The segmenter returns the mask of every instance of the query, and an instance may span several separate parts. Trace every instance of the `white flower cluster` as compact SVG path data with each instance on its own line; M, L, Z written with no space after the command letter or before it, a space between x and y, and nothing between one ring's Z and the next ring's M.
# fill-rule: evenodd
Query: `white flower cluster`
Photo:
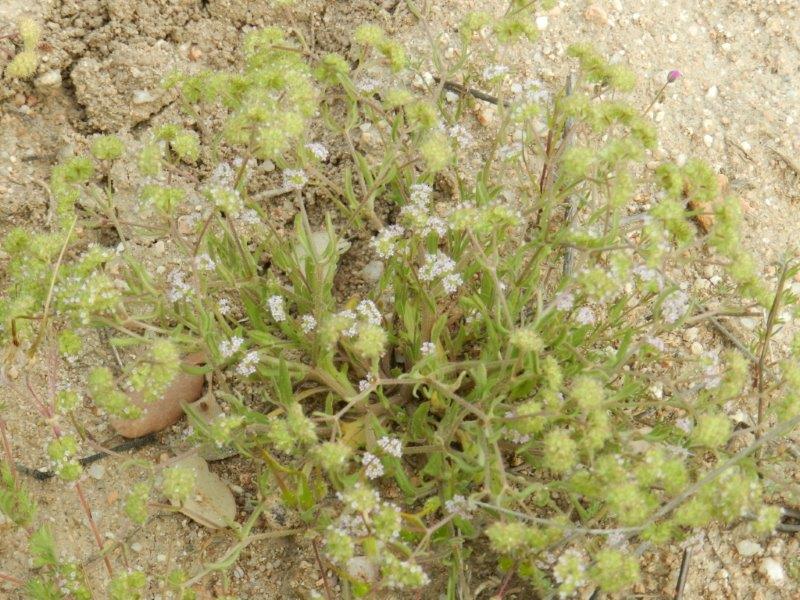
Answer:
M474 141L472 134L470 134L464 126L460 124L455 124L448 129L448 135L462 148L467 148L473 145Z
M254 350L247 353L242 359L236 367L236 372L241 376L246 377L255 373L259 360L259 351Z
M454 294L463 283L463 279L461 275L455 272L456 264L452 259L440 251L435 254L426 254L423 265L419 268L418 275L420 280L424 282L432 282L437 280L441 281L443 287L448 294Z
M358 382L358 388L360 393L364 393L368 390L372 388L376 385L376 379L374 374L368 373L366 377Z
M219 351L223 358L230 358L239 350L244 343L244 339L239 336L235 336L227 340L223 340L219 345Z
M185 280L186 275L181 269L175 269L168 275L169 289L167 293L167 298L172 302L176 302L187 298L193 294L193 289Z
M568 549L559 557L553 570L553 575L556 582L560 584L560 591L559 595L561 598L573 595L577 589L586 583L585 573L587 568L585 557L578 551L574 549Z
M466 519L477 508L473 501L460 494L456 494L450 499L445 501L445 511L449 514L456 515Z
M484 69L482 75L484 80L491 80L504 75L508 73L509 69L507 66L499 64L495 64L489 66Z
M420 351L423 356L430 356L434 354L436 350L436 345L432 342L428 341L423 343L421 346Z
M437 233L440 237L446 234L448 230L448 224L439 216L433 213L430 207L430 201L432 192L432 188L427 184L413 184L410 188L410 202L401 208L400 215L412 231L421 235L426 236L432 232Z
M317 320L312 314L306 314L301 316L301 328L303 332L307 334L315 330L317 326Z
M575 316L575 321L581 325L593 325L596 321L596 317L594 312L591 308L587 307L581 307Z
M689 307L688 305L689 299L688 295L682 291L676 291L668 296L664 301L661 308L663 318L668 324L672 324L676 322L685 315Z
M550 94L541 80L535 79L528 79L522 83L513 83L510 87L511 92L516 95L522 97L522 99L528 102L537 102L547 104L550 98Z
M361 461L365 468L365 474L368 479L375 479L381 477L384 473L384 467L379 458L373 454L365 451Z
M391 257L395 254L397 246L397 241L404 235L405 231L403 227L398 225L390 225L383 228L371 241L371 245L380 258L387 259Z
M355 84L357 90L361 92L366 94L370 94L375 92L379 90L382 84L378 79L371 77L363 77L358 80Z
M231 303L228 298L221 298L218 302L218 311L224 316L230 314L233 308Z
M397 458L401 458L403 449L401 440L399 438L388 436L383 436L377 440L378 446L386 453Z
M301 169L287 169L283 171L283 187L289 190L301 190L307 184L308 180L306 172Z
M359 324L364 323L380 326L382 321L382 316L379 310L372 300L361 300L354 311L347 309L336 313L335 317L343 323L342 332L343 337L352 338L357 336L359 332Z
M212 271L216 268L216 264L207 253L203 253L198 255L194 257L194 262L195 268L201 271Z
M309 150L319 161L324 162L328 159L329 153L326 147L322 143L316 142L306 143L305 148Z
M268 298L268 306L273 319L277 322L282 322L286 320L285 305L283 297L278 295L274 295Z
M556 295L554 303L556 309L560 311L568 311L573 308L575 299L573 294L569 292L562 292Z

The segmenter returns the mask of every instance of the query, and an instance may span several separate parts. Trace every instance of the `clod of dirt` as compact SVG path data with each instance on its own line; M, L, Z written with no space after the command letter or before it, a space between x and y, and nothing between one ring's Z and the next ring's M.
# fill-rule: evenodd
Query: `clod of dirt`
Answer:
M180 508L181 512L202 525L211 529L224 528L234 521L236 514L236 506L234 497L227 485L215 474L210 472L206 461L200 456L193 454L177 462L176 466L193 469L196 476L194 490Z
M202 395L204 380L203 376L182 372L177 375L164 394L161 399L146 404L138 393L130 393L131 401L144 410L144 414L139 418L130 420L124 419L112 419L111 424L117 433L127 438L136 438L151 433L160 431L176 422L183 413L182 404L194 402ZM195 366L202 364L205 360L205 355L201 353L194 353L184 358L184 364Z
M171 44L162 40L153 45L140 44L120 47L102 61L91 57L85 57L79 60L71 73L71 79L75 87L76 99L85 109L90 127L97 131L112 131L129 128L147 119L174 99L176 92L164 90L161 85L163 76L178 67L177 52Z

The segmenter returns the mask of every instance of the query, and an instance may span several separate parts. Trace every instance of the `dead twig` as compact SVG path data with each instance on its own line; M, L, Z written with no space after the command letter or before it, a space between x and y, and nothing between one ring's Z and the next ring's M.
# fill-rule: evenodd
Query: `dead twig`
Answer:
M687 580L688 576L689 565L691 557L691 548L687 546L684 550L675 591L674 600L681 600Z
M458 83L446 80L443 83L443 89L459 94L463 96L470 95L477 99L496 105L501 105L507 108L510 104L506 101L502 101L496 97L476 89L468 87ZM438 77L434 76L433 79L437 84L442 83L442 80Z

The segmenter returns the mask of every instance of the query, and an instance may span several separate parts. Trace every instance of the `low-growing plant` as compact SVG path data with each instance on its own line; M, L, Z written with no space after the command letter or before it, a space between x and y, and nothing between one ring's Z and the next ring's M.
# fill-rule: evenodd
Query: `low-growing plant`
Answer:
M77 156L55 168L50 182L59 226L49 233L16 228L4 238L9 278L0 305L0 334L10 350L6 373L50 343L55 332L62 357L75 358L88 328L111 330L116 347L135 347L142 358L118 374L103 366L89 373L84 389L62 390L56 404L65 429L85 392L112 417L138 418L143 409L128 399L132 389L155 401L180 370L180 355L201 350L229 411L210 423L192 417L197 441L235 449L251 461L263 499L277 494L297 514L326 569L334 569L346 596L377 597L387 589L429 589L453 599L471 597L466 566L476 551L490 549L504 574L497 597L515 576L544 596L567 596L595 587L611 593L628 589L639 580L639 556L645 547L668 544L711 522L746 522L764 536L778 524L780 509L768 504L770 443L793 430L800 419L800 380L791 359L775 367L763 359L784 307L795 304L782 282L795 271L788 263L775 290L770 290L740 240L738 203L718 196L715 174L699 160L644 169L646 153L656 147L656 130L645 113L624 99L635 86L633 74L580 44L568 50L577 72L565 88L520 77L501 62L508 44L536 36L530 4L514 1L501 19L475 12L464 18L454 49L433 35L430 56L412 57L380 28L366 24L355 31L357 66L341 55L310 56L303 38L270 28L246 35L242 70L170 76L189 120L156 128L134 149L112 135L95 139L88 156ZM33 598L83 597L75 564L59 562L48 529L35 529L34 503L6 463L0 473L0 510L31 533L31 554L44 573L25 587ZM680 330L756 309L771 315L758 341L722 353L690 354L682 347ZM124 505L128 518L145 527L157 492L180 504L193 489L191 471L153 468L153 477L134 486ZM166 240L182 265L162 274L127 250L86 243L92 230L115 231L121 240ZM240 539L220 561L195 574L170 573L164 581L186 599L200 576L231 566L255 531L262 504L235 530ZM112 165L134 159L141 175L139 222L120 221ZM743 449L732 449L731 405L752 398L772 407L751 424L757 440ZM368 288L348 288L336 275L366 234L376 275ZM712 298L696 299L681 277L708 256L724 268ZM57 435L48 450L56 471L66 481L81 480L75 437ZM147 577L137 572L118 575L108 583L108 598L141 598ZM271 216L275 198L289 199L297 214L287 231ZM687 199L714 215L714 227L705 235L692 222ZM182 176L200 164L211 174L195 186ZM324 214L306 210L311 197ZM205 119L223 109L224 120Z

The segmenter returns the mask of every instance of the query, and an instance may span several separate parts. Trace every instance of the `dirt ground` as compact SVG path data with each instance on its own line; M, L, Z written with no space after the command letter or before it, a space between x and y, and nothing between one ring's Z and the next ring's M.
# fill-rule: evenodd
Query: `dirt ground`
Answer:
M319 52L346 51L353 28L363 21L379 22L412 49L426 44L425 26L453 37L460 16L469 10L500 10L501 0L432 0L433 17L425 25L417 23L403 2L372 0L300 0L292 10L281 9L264 0L0 0L0 69L13 56L14 46L7 38L20 14L32 16L44 25L42 60L35 83L0 83L0 235L15 225L47 227L50 207L46 183L51 167L64 155L85 150L92 135L112 131L135 143L146 126L180 118L171 94L160 91L157 83L169 71L233 65L243 30L275 23L299 28ZM779 152L800 164L800 12L798 0L574 0L540 15L541 41L492 60L521 68L525 77L541 79L554 90L562 86L570 65L563 55L570 42L588 41L638 74L637 102L645 107L672 68L684 74L653 111L662 141L650 160L702 157L728 179L730 191L740 197L745 212L747 243L759 256L765 277L775 275L775 262L785 253L799 250L797 204L800 199L800 173ZM123 468L124 458L109 458L90 471L85 487L101 533L124 542L125 552L117 558L119 568L132 567L162 573L178 566L191 573L203 563L220 557L235 540L229 532L209 532L181 515L165 514L141 529L132 529L120 515L121 500L137 473ZM799 542L791 535L779 534L768 540L751 540L738 530L708 532L692 539L693 554L684 598L800 598L800 582L791 576ZM311 546L295 539L256 542L246 549L229 579L206 577L208 599L227 590L243 599L304 598L323 587ZM52 526L62 553L87 562L89 576L101 577L102 563L75 494L63 483L29 482L41 504L41 513ZM31 409L30 392L22 385L2 390L14 453L32 466L44 464L46 437ZM683 546L647 558L637 597L672 598ZM243 463L234 458L211 465L233 488L242 515L252 506L256 489ZM82 383L88 368L114 359L104 341L96 337L78 361L53 372L58 382ZM0 566L24 579L29 572L22 534L6 532L0 522ZM477 564L469 579L485 599L496 589L494 564ZM685 285L702 295L717 285L716 266L684 274ZM155 445L139 451L138 456L154 460L167 453L186 424L178 424ZM683 341L687 351L698 353L721 344L709 331L699 330ZM84 425L99 440L111 439L112 431L87 402ZM265 519L273 527L294 526L277 504ZM36 393L47 394L44 366L32 385ZM154 580L146 597L162 598L162 591ZM15 598L11 588L0 586L0 598ZM506 598L528 598L526 592L511 589ZM743 321L743 336L758 323ZM753 406L735 407L752 417ZM0 252L0 283L5 258Z

